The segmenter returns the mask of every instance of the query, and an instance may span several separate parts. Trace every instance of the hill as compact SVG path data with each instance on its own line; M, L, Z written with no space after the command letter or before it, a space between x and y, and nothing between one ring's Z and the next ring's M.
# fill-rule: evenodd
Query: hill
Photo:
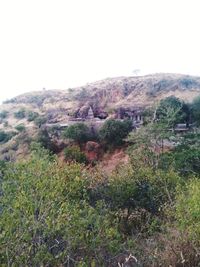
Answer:
M122 107L143 107L148 106L168 96L173 95L183 100L190 101L200 93L200 77L196 77L178 74L155 74L152 75L129 77L108 78L97 82L87 84L84 86L76 88L64 90L46 90L28 93L19 96L4 102L0 109L7 109L21 107L21 106L42 112L43 113L50 113L54 112L56 117L60 118L63 112L67 115L74 114L85 107L92 106L95 113L101 110L107 112Z
M97 82L87 84L81 87L64 90L46 90L27 93L16 97L4 102L0 107L0 130L10 133L15 138L9 138L13 141L6 142L6 146L2 144L0 153L4 154L9 151L8 144L12 143L11 148L14 148L19 154L23 155L26 148L16 149L16 142L14 140L23 134L23 127L26 127L26 135L32 138L37 135L39 125L44 123L52 125L57 124L66 124L74 120L83 120L87 118L89 111L92 116L101 120L112 117L116 117L121 118L121 115L124 111L133 113L138 110L143 110L147 107L154 105L164 98L173 95L187 102L192 101L196 96L200 94L200 77L177 74L156 74L152 75L129 77L108 78ZM34 120L38 123L35 125ZM21 125L21 131L19 125ZM20 137L24 140L24 137Z

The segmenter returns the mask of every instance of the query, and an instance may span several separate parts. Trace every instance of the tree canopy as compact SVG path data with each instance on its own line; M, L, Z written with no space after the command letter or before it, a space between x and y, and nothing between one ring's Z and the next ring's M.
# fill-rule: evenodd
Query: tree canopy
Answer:
M156 117L159 121L164 123L171 127L175 126L178 123L184 122L188 122L189 116L189 110L187 106L184 102L177 98L173 96L171 96L161 100L159 105L156 111Z
M109 145L119 145L123 144L123 140L128 134L132 129L132 122L129 120L122 121L118 120L110 119L105 122L100 131L100 137L102 141Z
M64 137L74 140L74 141L79 143L79 144L84 142L88 140L89 134L89 128L83 123L75 123L67 128L64 132Z

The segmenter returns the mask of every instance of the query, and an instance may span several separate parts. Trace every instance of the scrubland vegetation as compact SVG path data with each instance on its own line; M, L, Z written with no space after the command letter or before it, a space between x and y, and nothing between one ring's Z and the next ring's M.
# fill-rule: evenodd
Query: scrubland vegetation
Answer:
M153 267L157 266L192 267L199 266L200 260L200 149L199 129L200 98L196 99L192 104L188 105L176 98L172 97L162 100L156 109L146 111L145 125L136 131L132 131L129 120L123 122L108 120L95 138L101 142L104 150L126 145L130 160L128 164L118 167L111 175L105 175L97 168L88 168L86 159L81 149L86 141L91 139L87 126L80 124L67 128L64 134L65 138L71 139L74 143L65 149L65 157L69 162L61 163L53 152L50 133L42 131L36 143L31 144L32 153L29 158L18 163L0 162L1 200L0 240L1 244L0 259L2 266L87 266L95 267L100 266L142 266ZM176 126L179 122L192 125L191 129L180 134L176 132ZM165 145L166 140L171 144L170 148Z

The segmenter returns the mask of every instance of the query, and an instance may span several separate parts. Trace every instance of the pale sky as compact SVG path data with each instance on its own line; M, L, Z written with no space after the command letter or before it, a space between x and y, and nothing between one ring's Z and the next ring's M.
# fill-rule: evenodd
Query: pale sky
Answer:
M183 73L200 76L200 0L194 0L0 0L0 101L28 91L45 89L65 89L83 85L89 82L109 77L128 75L133 75L135 69L140 69L142 74L161 72Z

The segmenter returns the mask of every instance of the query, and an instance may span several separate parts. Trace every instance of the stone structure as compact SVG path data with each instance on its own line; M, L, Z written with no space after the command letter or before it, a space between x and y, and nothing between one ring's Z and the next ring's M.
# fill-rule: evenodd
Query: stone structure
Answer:
M138 126L143 124L143 122L142 109L138 108L119 108L117 111L116 118L119 119L123 120L124 119L129 119L133 122L133 126Z
M78 111L77 109L76 115L75 117L67 118L69 119L65 122L50 123L46 124L46 127L55 127L59 130L63 130L68 127L76 123L84 123L88 126L91 131L92 135L98 132L101 128L106 120L107 116L108 118L108 113L101 109L93 111L93 109L90 105L89 107L85 105L86 106L82 106ZM115 114L112 118L119 120L123 120L128 119L132 121L133 129L136 129L140 127L143 123L142 109L136 108L126 108L120 107L122 108L117 109Z
M90 107L88 111L87 117L86 118L90 120L93 119L94 119L94 114L92 109L90 105Z

